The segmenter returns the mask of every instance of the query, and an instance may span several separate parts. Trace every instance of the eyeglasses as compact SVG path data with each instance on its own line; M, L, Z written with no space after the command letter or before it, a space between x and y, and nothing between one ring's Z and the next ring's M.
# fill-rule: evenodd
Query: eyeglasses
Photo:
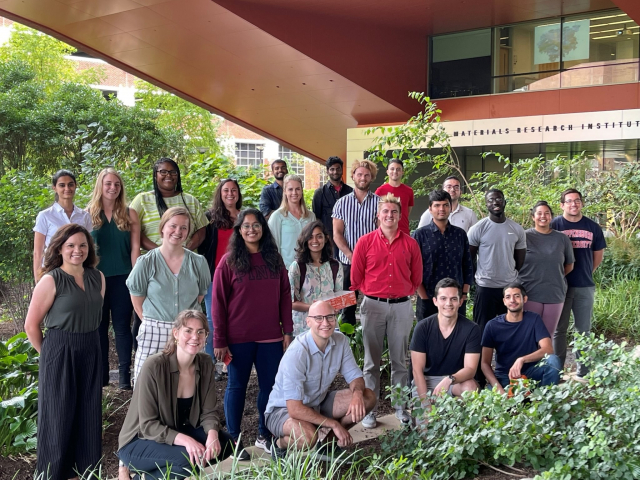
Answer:
M178 171L174 170L166 170L162 169L164 170L158 170L158 172L156 172L162 176L166 176L169 175L173 177L177 177L178 175Z
M565 200L564 204L570 205L573 204L578 205L582 204L582 200L578 199L574 199L576 200Z
M335 323L336 321L336 315L334 314L331 314L327 315L321 315L309 316L307 317L313 319L316 323L321 324L322 324L325 319L328 323Z
M457 186L445 185L444 188L446 190L451 190L458 191L460 190L460 186L455 185Z
M246 232L252 229L255 230L260 230L262 229L262 225L259 223L255 223L253 224L243 224L241 225L241 229Z

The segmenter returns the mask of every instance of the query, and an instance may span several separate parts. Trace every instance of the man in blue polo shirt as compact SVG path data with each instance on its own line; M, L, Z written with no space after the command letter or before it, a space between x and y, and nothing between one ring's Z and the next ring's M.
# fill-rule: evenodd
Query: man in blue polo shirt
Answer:
M505 393L504 389L512 379L519 379L523 374L526 378L540 382L541 386L558 384L562 368L561 360L554 354L550 336L540 316L533 312L524 311L524 304L527 300L526 292L522 284L512 283L503 288L503 301L508 311L489 321L485 327L482 339L482 352L481 367L489 386L496 388L501 393ZM496 363L495 372L491 366L494 350L496 351ZM539 362L547 355L545 361Z

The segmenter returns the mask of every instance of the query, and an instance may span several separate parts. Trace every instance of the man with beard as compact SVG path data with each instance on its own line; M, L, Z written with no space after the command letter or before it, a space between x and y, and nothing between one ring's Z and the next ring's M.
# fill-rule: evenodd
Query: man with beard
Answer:
M336 156L331 156L327 161L325 166L330 180L324 185L319 187L314 193L312 204L312 209L317 219L321 220L327 229L333 240L333 223L332 214L335 203L341 198L353 192L353 188L342 181L343 171L343 160ZM339 255L339 250L334 240L334 257L337 259Z
M540 316L536 313L522 310L527 299L526 292L521 284L511 283L504 288L504 297L503 301L508 313L500 315L487 323L482 339L482 351L481 368L489 384L501 393L505 393L505 389L511 380L518 379L524 376L528 379L537 381L542 386L558 384L562 367L559 357L553 354L553 348L550 336ZM496 354L496 366L494 371L491 365L495 348Z
M366 387L374 391L378 399L380 395L380 368L386 335L391 366L391 385L403 387L407 384L408 371L406 365L407 348L414 317L410 299L422 281L422 260L419 246L413 238L399 230L399 220L401 216L401 200L388 193L379 199L378 208L378 221L380 228L360 238L353 253L351 273L351 290L360 290L365 296L360 308L363 340L365 354L364 363L364 377ZM410 419L402 404L394 404L396 418L403 423L409 423ZM363 419L362 424L364 428L374 428L376 424L375 412L371 412Z
M348 291L351 286L351 267L353 251L358 240L363 236L375 230L377 226L377 212L378 202L380 197L369 191L370 185L377 175L377 166L369 160L357 160L352 163L351 175L355 188L353 192L341 198L336 202L332 213L334 241L339 250L339 260L343 265L344 279L343 288ZM343 321L355 326L356 320L355 315L356 305L345 308L343 312L344 316Z
M374 192L381 197L390 193L396 197L400 198L402 207L402 216L399 225L399 229L410 236L409 218L410 212L414 205L414 193L412 188L402 183L403 171L403 162L399 159L393 158L388 161L387 174L389 177L389 182L382 185Z
M463 229L466 233L478 220L476 214L470 209L460 204L461 188L461 182L456 176L449 176L444 180L442 189L451 195L451 212L449 218L449 222L453 225ZM429 224L432 219L431 211L427 209L420 218L419 228Z
M283 195L283 178L287 175L288 171L287 165L285 161L281 159L275 159L271 165L271 170L275 180L272 184L266 185L262 190L259 202L259 209L264 216L268 220L271 213L279 208L281 204Z
M451 224L450 220L451 204L451 197L449 193L443 190L435 190L429 194L429 210L432 221L425 226L418 228L412 235L419 245L422 253L423 273L423 279L418 291L418 296L416 308L416 318L421 320L439 312L435 302L434 294L438 283L445 278L455 279L462 287L460 302L460 314L466 317L466 300L473 278L473 268L467 236L464 230Z

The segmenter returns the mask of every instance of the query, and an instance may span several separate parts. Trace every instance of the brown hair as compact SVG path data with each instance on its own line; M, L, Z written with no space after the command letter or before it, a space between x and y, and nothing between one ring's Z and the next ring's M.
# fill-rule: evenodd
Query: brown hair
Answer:
M356 170L361 167L368 169L371 173L372 181L376 178L378 170L376 164L369 160L365 159L363 160L356 160L352 163L351 172L351 176L354 176Z
M194 318L201 321L204 329L208 336L209 332L209 328L207 318L203 312L190 309L181 311L174 321L172 328L172 332L186 326L188 320ZM177 342L172 333L162 352L165 355L169 356L175 353L177 346Z
M564 205L565 201L565 196L569 194L578 194L581 202L583 202L583 197L581 193L581 192L574 188L569 188L562 192L560 200Z
M165 211L161 218L159 225L159 232L162 237L162 231L166 223L172 218L176 216L186 216L189 220L189 233L191 228L191 218L188 210L184 207L171 207Z
M43 275L63 265L63 260L60 251L63 246L68 240L72 236L79 233L83 233L87 239L88 249L88 254L83 263L83 268L93 268L97 265L99 260L96 254L94 243L92 238L88 231L83 226L73 223L62 226L59 228L52 238L50 243L46 250L44 258L44 263L39 273Z

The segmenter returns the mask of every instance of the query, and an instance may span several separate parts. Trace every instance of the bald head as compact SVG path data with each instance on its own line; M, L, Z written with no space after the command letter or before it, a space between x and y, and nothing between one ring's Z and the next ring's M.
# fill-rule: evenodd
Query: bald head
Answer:
M335 311L331 304L325 301L315 301L309 308L308 314L309 316L334 314Z

